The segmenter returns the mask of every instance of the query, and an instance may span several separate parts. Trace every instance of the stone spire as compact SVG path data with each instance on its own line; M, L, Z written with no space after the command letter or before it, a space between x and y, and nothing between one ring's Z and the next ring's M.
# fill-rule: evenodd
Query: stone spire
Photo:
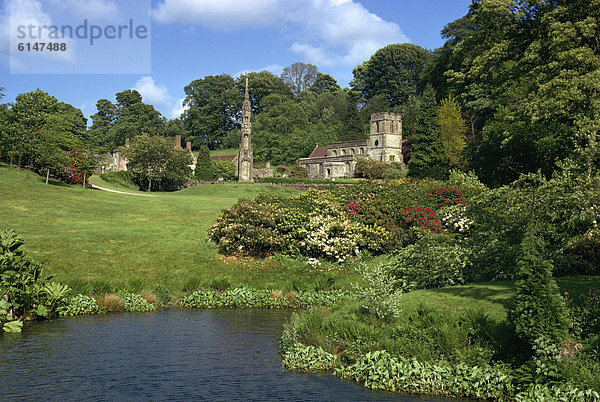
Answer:
M246 78L245 94L242 109L241 143L240 143L237 161L238 181L243 182L252 181L253 157L251 139L251 107L249 97L248 78Z

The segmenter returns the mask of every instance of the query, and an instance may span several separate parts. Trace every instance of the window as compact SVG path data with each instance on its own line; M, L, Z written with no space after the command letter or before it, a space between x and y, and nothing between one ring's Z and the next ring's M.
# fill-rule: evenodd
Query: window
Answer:
M346 155L346 150L344 149L341 150L341 155L344 156Z
M393 162L395 160L395 156L394 155L390 155L389 160Z
M377 146L379 145L379 141L377 140L375 140L374 145Z

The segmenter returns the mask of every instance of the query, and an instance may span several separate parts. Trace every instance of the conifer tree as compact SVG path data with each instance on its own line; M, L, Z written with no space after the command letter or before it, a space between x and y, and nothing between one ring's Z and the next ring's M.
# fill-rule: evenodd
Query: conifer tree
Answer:
M427 85L422 95L416 116L416 121L410 134L411 142L411 159L409 165L409 175L415 177L421 177L444 178L449 168L442 138L435 92L431 85Z
M509 314L509 320L513 324L517 336L526 345L530 347L534 344L535 338L544 337L558 343L568 336L569 318L565 303L561 296L557 284L552 276L553 264L543 257L544 240L537 235L536 221L532 218L521 245L522 249L522 256L518 263L517 280L515 284L516 290L516 296Z
M198 180L205 181L214 181L216 176L213 164L210 158L210 152L208 147L205 143L200 147L196 165L195 175Z

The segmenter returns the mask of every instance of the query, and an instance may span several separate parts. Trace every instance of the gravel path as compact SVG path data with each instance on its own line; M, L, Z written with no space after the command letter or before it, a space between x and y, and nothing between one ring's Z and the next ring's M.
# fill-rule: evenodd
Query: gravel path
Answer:
M90 183L90 184L92 188L104 191L117 193L122 194L132 195L139 196L154 197L157 195L148 194L134 193L117 190L110 189L99 186L95 184Z

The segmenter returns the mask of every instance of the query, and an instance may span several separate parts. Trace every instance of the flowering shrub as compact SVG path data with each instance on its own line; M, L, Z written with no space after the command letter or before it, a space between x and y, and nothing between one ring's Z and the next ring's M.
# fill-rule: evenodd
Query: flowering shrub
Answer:
M360 229L358 224L342 218L342 219L330 216L314 215L310 219L307 229L308 230L306 240L301 245L306 246L310 255L314 257L324 257L339 262L343 262L350 256L358 254L358 243L360 239Z
M276 230L276 223L274 217L276 213L275 209L249 200L242 200L230 209L225 209L214 225L208 229L208 238L217 244L220 252L227 255L235 253L263 257L280 251L282 247L282 240Z
M455 232L465 232L472 226L474 222L466 216L466 205L462 205L453 205L442 209L441 214L442 218L441 221L445 228Z
M418 206L413 208L403 208L399 210L400 214L405 221L412 225L419 226L429 232L434 233L438 233L442 231L441 221L440 221L436 212L430 207L423 208L423 207Z
M431 196L436 200L436 206L441 207L451 205L467 205L468 203L464 198L462 191L456 188L451 188L446 186L439 188L434 188L432 192L427 194Z

